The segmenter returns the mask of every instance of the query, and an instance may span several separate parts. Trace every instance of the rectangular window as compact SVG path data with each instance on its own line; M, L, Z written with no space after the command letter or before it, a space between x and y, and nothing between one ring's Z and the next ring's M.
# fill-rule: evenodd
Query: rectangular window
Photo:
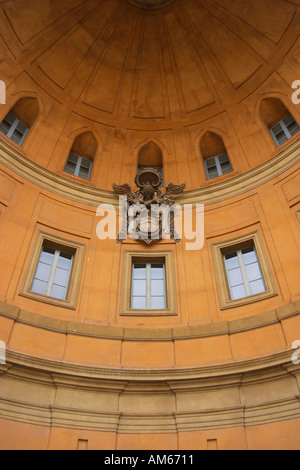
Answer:
M136 309L150 309L148 310L162 309L166 309L166 297L165 274L165 266L164 262L159 263L155 262L141 263L135 262L132 267L132 287L131 308Z
M229 308L264 299L276 295L276 288L268 261L259 232L255 232L251 234L242 236L236 239L218 243L212 245L212 251L215 268L216 278L221 308Z
M204 162L207 178L208 179L212 179L217 177L229 173L233 171L232 165L231 164L227 153L225 153L220 155L209 158L207 158Z
M291 114L289 114L286 116L280 121L270 129L271 134L277 146L280 146L298 132L300 128L298 124L295 120Z
M23 282L20 294L33 299L69 308L75 308L77 300L78 293L84 259L85 249L85 245L71 241L62 239L59 237L41 232L38 232Z
M252 242L249 246L223 255L225 263L228 281L231 294L231 299L234 300L265 292L266 288L254 244Z
M33 280L31 288L32 292L43 295L62 300L66 299L68 287L72 265L74 254L65 252L59 249L52 248L45 243L42 248Z
M66 163L64 171L75 176L88 180L90 179L92 168L93 163L92 160L87 159L83 157L77 155L71 152Z
M28 126L18 119L11 113L8 113L1 123L0 128L1 132L5 134L9 138L19 145L23 145L22 144L29 130Z
M125 250L123 258L123 271L122 282L120 286L121 292L121 315L141 315L146 316L173 315L177 315L176 288L175 283L174 254L173 250L147 252L141 251L137 252Z

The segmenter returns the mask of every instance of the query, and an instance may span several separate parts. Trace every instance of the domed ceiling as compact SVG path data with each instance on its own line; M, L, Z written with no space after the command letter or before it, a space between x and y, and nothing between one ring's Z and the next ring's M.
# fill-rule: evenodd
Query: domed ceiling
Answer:
M295 17L297 7L294 3L283 0L183 0L86 0L7 0L1 2L2 16L2 35L1 40L2 64L8 83L12 83L21 73L25 73L49 96L61 103L67 103L78 114L103 123L126 123L133 127L149 128L158 123L166 128L174 121L195 122L221 112L228 106L240 101L266 80L281 64L287 53L297 40L299 31Z

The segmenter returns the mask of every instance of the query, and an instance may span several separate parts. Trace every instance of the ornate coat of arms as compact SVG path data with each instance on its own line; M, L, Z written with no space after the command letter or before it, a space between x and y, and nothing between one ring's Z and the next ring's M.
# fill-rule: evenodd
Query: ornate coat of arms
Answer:
M123 223L121 231L118 238L119 242L127 238L127 233L135 239L142 241L149 245L151 243L159 240L168 236L176 241L180 241L176 236L174 225L174 213L171 208L175 203L175 197L185 189L186 184L176 185L171 183L167 185L164 192L161 191L162 178L161 174L157 169L151 168L139 170L136 176L135 181L139 191L132 192L131 186L127 183L121 185L113 184L114 193L124 197L124 203L122 206L123 214Z

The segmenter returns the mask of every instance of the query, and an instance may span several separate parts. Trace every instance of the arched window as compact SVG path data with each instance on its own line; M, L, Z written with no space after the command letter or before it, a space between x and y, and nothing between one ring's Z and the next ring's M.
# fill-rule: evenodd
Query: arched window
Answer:
M70 174L81 178L86 180L90 179L92 171L93 163L97 150L97 143L95 138L92 133L89 131L78 135L74 141L65 166L64 171Z
M39 112L39 108L37 99L33 98L22 98L13 106L9 112L5 117L1 123L0 128L1 132L5 134L9 138L17 144L21 146L23 143L29 131L30 127L32 127L37 117Z
M295 119L282 102L277 98L266 98L262 100L260 107L260 113L263 121L268 128L273 139L277 146L280 146L298 132L300 128L298 124Z
M163 159L162 152L158 145L151 141L147 145L143 146L138 155L138 170L149 168L153 168L160 171L162 178L162 186L163 184Z
M222 138L218 135L208 130L203 136L200 143L200 150L204 161L204 165L206 173L207 179L212 179L224 175L233 171L233 169Z

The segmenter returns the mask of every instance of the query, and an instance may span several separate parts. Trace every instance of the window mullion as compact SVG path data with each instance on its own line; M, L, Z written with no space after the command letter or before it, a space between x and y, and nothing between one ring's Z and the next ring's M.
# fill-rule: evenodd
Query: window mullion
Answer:
M288 138L291 138L292 136L289 131L283 120L282 121L281 119L280 124L283 130Z
M92 169L92 159L89 164L89 167L88 180L90 180Z
M222 174L222 170L219 159L219 156L216 156L215 159L216 164L217 168L218 176L221 176Z
M8 138L11 138L18 125L20 121L16 118L15 119L15 120L11 126L11 127L8 132L7 135Z
M204 163L206 174L207 179L210 179L209 172L207 164L207 160L204 160Z
M24 141L27 134L29 130L29 128L27 128L24 133L23 136L20 141L19 145L23 145L22 144Z
M151 309L151 263L147 263L146 266L146 309Z
M78 156L76 157L78 157L76 165L75 174L75 176L79 176L80 168L81 167L82 157Z
M51 293L53 285L57 267L59 259L60 254L60 250L55 250L55 253L53 262L49 278L48 283L47 289L46 291L46 295L51 296Z
M251 290L249 282L243 257L242 252L241 250L238 250L237 253L239 261L241 272L244 283L245 291L246 291L246 295L249 296L251 295Z

